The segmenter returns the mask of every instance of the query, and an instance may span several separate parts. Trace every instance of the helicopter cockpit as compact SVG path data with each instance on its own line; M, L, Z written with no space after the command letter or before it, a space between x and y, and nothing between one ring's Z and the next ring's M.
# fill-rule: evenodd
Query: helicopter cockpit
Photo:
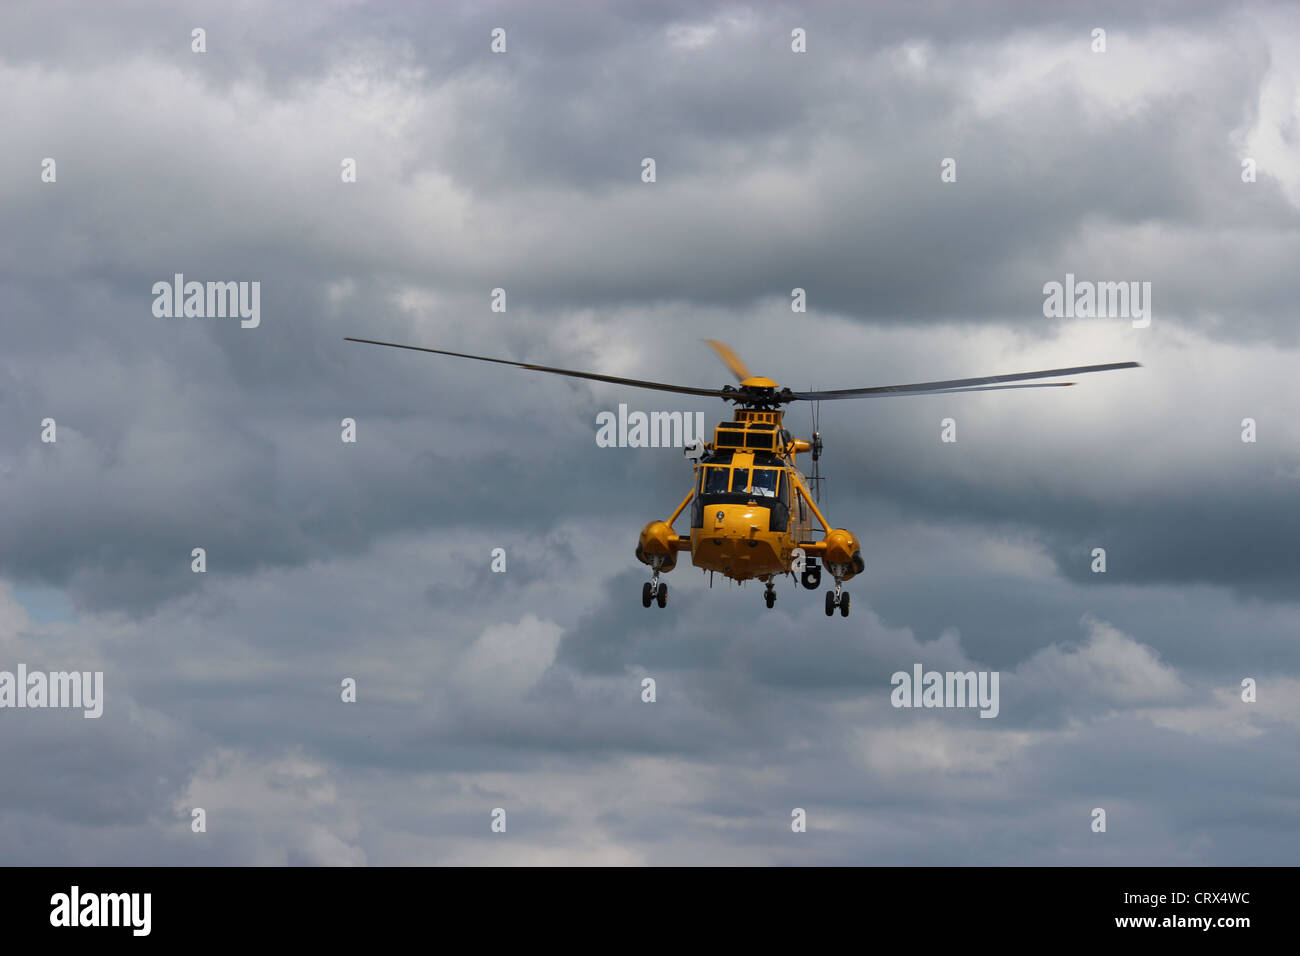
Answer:
M751 502L770 511L769 530L784 531L788 527L791 488L788 476L783 475L782 462L773 453L759 451L749 454L733 449L716 449L700 461L691 519L692 527L702 527L704 510L712 504L745 504Z

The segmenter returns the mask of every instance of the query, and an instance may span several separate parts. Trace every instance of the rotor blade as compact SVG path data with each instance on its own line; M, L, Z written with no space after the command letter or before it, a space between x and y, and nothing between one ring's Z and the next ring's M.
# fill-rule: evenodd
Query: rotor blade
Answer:
M719 340L705 339L706 344L710 346L718 357L737 378L740 383L753 376L734 350Z
M729 394L719 390L673 385L557 368L435 349L359 338L345 337L345 341L384 346L458 357L540 371L572 377L662 391L711 397L726 398Z
M998 385L945 389L933 389L870 393L863 395L839 395L840 398L884 397L902 397L916 395L940 395L998 390L1075 386L1076 382L1053 382L1051 383L1041 383ZM817 401L821 400L820 396Z
M1071 375L1129 368L1141 367L1137 361L1077 367L945 381L827 391L795 392L793 398L805 400L830 400L854 398L877 395L928 393L971 389L972 386L995 386L999 383L1013 382L1064 375Z

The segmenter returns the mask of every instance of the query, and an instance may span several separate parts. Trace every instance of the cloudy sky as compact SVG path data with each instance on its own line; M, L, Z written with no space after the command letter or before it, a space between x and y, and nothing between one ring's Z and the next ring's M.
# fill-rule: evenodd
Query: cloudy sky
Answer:
M1263 3L541 4L12 4L0 36L0 488L0 669L103 670L105 713L0 709L0 862L26 864L1287 864L1300 853L1300 295L1300 12ZM730 380L700 339L730 341L754 370L795 388L845 388L1136 359L1144 368L1082 377L1077 387L823 404L829 519L861 536L868 573L851 582L853 616L825 618L820 595L783 582L770 612L758 586L729 587L679 563L667 609L641 609L637 531L672 512L691 480L678 450L597 448L595 415L618 407L725 415L723 404L342 342L346 334L714 388ZM1000 673L1000 713L892 707L890 675L914 666ZM179 273L198 281L260 281L261 322L154 316L152 286ZM1045 318L1043 285L1065 279L1151 282L1152 321ZM795 405L787 422L806 435L810 410ZM940 442L941 419L955 419L958 442ZM341 442L341 419L356 419L357 442Z

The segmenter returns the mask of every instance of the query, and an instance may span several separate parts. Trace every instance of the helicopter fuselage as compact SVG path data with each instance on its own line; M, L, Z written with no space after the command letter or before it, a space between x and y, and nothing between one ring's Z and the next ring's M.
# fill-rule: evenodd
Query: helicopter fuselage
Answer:
M742 582L751 579L769 581L778 575L818 568L819 557L839 583L864 570L858 539L848 531L828 527L795 463L797 454L811 450L811 444L796 439L783 428L781 410L747 408L737 410L733 421L720 423L695 466L692 490L668 521L653 521L643 529L636 551L638 559L664 573L675 568L679 551L690 551L693 566ZM680 536L671 525L690 506L690 534Z

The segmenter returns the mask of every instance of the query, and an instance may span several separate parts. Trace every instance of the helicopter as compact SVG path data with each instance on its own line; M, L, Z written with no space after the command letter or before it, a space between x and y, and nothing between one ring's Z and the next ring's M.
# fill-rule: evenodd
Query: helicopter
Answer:
M931 382L817 391L794 391L769 378L753 375L733 349L718 340L704 339L738 382L713 389L646 381L369 339L345 337L345 341L419 351L646 389L722 399L735 405L732 418L716 425L713 441L686 447L686 455L694 462L692 487L667 520L652 520L640 531L635 557L651 569L652 579L642 585L641 606L665 608L669 586L659 578L675 569L680 552L689 552L694 566L742 583L754 578L763 583L766 608L776 605L775 579L797 573L804 589L819 590L823 566L835 582L825 595L825 615L848 617L851 601L843 583L866 571L858 537L846 529L831 527L797 465L797 455L808 454L814 466L813 484L819 483L818 465L823 449L820 433L814 430L811 441L795 438L783 423L785 406L797 401L814 402L875 397L1072 386L1074 382L1036 382L1031 380L1140 367L1133 361ZM682 536L672 526L690 505L690 533Z

